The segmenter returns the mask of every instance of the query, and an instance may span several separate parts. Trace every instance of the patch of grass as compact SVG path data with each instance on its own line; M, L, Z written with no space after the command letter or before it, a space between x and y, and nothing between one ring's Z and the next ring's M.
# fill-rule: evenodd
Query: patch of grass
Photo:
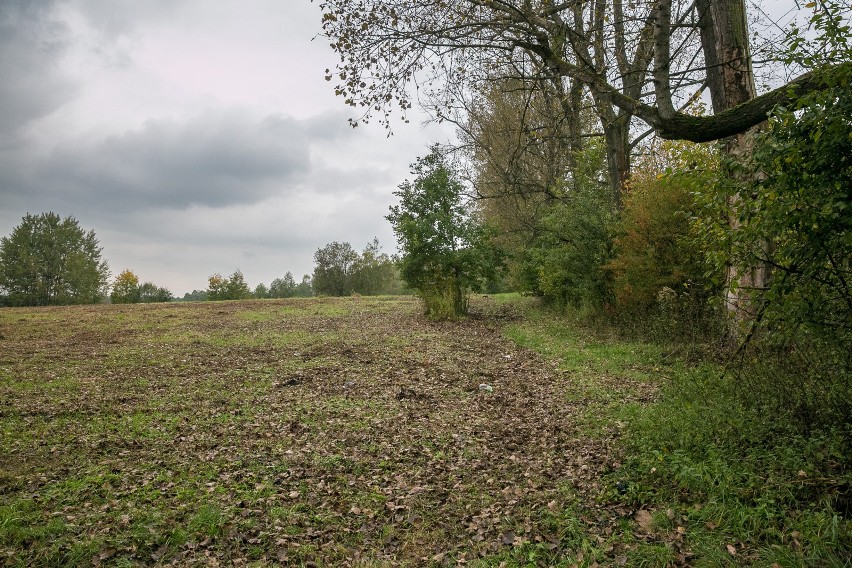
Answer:
M843 500L852 482L849 466L848 439L842 429L800 433L791 417L767 414L744 403L736 384L716 367L709 365L676 375L656 405L631 409L631 435L627 440L627 466L616 475L629 480L628 500L653 507L681 511L680 526L686 545L703 565L737 564L743 558L757 565L802 565L845 566L852 555L852 522Z
M525 317L521 322L508 326L503 332L514 341L541 354L556 365L559 371L565 374L568 383L562 394L567 403L583 403L584 407L580 419L588 436L602 436L612 424L622 419L624 408L652 397L657 385L670 371L664 363L660 346L636 341L623 341L605 330L593 329L580 323L578 319L568 319L528 302L525 304Z
M617 333L600 327L593 328L573 317L557 317L528 304L525 319L507 328L507 336L553 360L570 380L564 396L567 403L585 402L586 410L581 421L586 435L603 436L619 425L623 438L623 465L605 476L602 503L627 503L634 509L652 510L653 534L643 535L631 521L618 541L625 548L622 557L628 566L663 566L687 563L697 566L847 566L852 553L852 479L849 425L838 424L831 428L803 430L791 410L771 404L761 407L759 395L741 396L744 385L713 363L689 363L663 351L660 346L621 339ZM507 565L526 565L522 552L512 551ZM689 348L682 353L713 352L711 348ZM659 395L641 385L661 386ZM592 545L592 556L600 553L600 545Z
M557 509L552 510L548 509L535 513L535 521L549 537L538 542L532 541L524 536L524 527L507 527L500 542L503 548L501 552L474 561L469 565L477 567L505 567L550 566L555 567L590 566L606 558L600 543L590 532L587 524L583 519L586 515L581 504L575 501L569 501ZM568 489L567 494L573 494Z
M653 379L654 374L660 371L662 349L650 343L630 342L616 339L613 335L585 327L576 322L530 306L522 323L510 326L505 331L506 335L519 344L534 350L559 364L560 369L565 371L597 375L601 373L616 374L642 380Z
M67 528L64 519L55 517L46 521L42 518L41 513L36 503L31 500L20 500L7 505L0 506L0 543L7 545L19 546L27 542L38 540L49 540L63 534Z
M283 316L285 320L287 316L310 317L316 316L327 317L335 317L347 315L355 308L349 299L333 298L322 298L318 299L298 299L290 300L288 304L280 307L275 313L279 316Z
M197 535L204 537L214 537L218 536L222 533L226 518L222 511L217 505L211 504L201 504L189 520L187 524L187 530Z

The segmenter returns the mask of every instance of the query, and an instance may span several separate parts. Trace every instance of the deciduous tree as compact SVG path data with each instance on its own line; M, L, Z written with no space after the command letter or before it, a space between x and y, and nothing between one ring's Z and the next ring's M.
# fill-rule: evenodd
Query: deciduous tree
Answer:
M121 304L136 303L140 301L141 294L138 276L131 270L125 268L116 278L112 286L112 291L110 295L111 302L115 304Z
M399 198L399 204L390 208L389 220L398 239L402 253L400 267L402 278L424 298L427 315L439 318L454 317L467 313L467 291L480 289L485 279L494 274L500 264L500 255L490 242L491 232L480 220L476 211L465 197L464 187L458 175L437 146L433 146L429 154L413 163L411 172L415 177L414 181L404 181L395 193Z
M173 300L174 298L170 290L164 287L158 286L152 282L145 282L139 287L140 294L139 301L142 303L154 303L169 302Z
M387 254L382 252L378 239L374 238L364 249L355 262L353 270L353 290L357 293L363 295L372 295L387 294L394 290L395 284L399 281L398 272L393 259Z
M313 292L318 295L345 296L351 294L354 288L354 284L352 276L358 259L358 254L348 242L339 242L335 241L317 250L314 255L315 266L312 280Z
M227 300L239 300L251 297L251 292L247 284L241 271L238 269L227 278L218 273L211 275L208 279L207 299L212 301Z
M217 301L229 299L227 296L227 279L223 277L220 273L215 273L208 278L208 287L206 291L207 299L211 301Z
M614 206L619 209L631 168L631 151L638 139L629 139L637 119L660 137L700 142L724 139L730 177L736 174L753 149L751 128L763 123L774 106L792 103L812 92L828 88L852 66L848 58L823 62L781 86L757 96L744 0L660 0L625 3L621 0L554 2L550 0L322 0L323 29L342 59L335 69L326 71L328 80L336 79L335 91L351 106L363 108L365 121L377 112L387 125L395 107L406 113L415 99L427 102L439 119L451 117L455 109L466 109L465 96L490 80L513 78L532 84L558 84L567 95L560 99L567 117L579 115L583 91L589 93L606 142L608 168ZM768 271L762 264L740 271L731 263L727 276L729 284L728 306L738 320L755 314L746 290L764 288ZM702 117L683 112L683 108L706 87L710 91L714 113ZM822 0L807 4L819 13L829 13L838 2ZM729 201L731 229L737 230L737 195ZM575 128L571 134L575 141L581 133ZM417 83L416 96L408 87Z
M296 295L296 283L291 272L288 271L283 278L277 278L273 280L269 288L269 296L272 298L288 298Z
M302 279L300 283L296 286L295 295L297 297L311 297L313 294L313 290L312 281L310 275L305 274Z
M100 301L106 293L109 271L107 263L101 258L102 250L93 230L85 232L73 217L60 218L57 214L50 212L35 216L27 214L9 236L0 239L0 290L5 291L7 302L13 305L53 305L94 303Z
M256 298L260 299L269 298L270 296L268 287L264 283L259 283L255 288L253 295Z
M208 299L207 290L192 290L194 291L185 293L180 301L205 301Z

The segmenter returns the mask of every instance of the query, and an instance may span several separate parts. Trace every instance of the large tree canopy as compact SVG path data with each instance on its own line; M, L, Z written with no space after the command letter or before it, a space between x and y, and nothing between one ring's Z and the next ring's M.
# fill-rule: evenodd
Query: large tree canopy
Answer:
M28 214L9 236L0 239L0 288L6 295L6 301L12 305L56 305L94 303L103 298L109 274L107 263L101 259L102 250L93 231L85 232L73 217L60 218L57 214L50 212L35 216Z
M599 0L595 2L539 0L322 0L323 28L341 59L335 71L327 70L327 80L337 79L335 90L352 106L364 107L366 119L378 111L386 121L395 105L405 112L413 103L407 86L412 82L433 87L438 80L453 83L524 74L556 77L579 82L620 110L643 119L663 137L701 142L723 138L743 131L765 120L768 112L778 104L825 86L826 70L809 72L731 111L740 101L719 101L717 115L698 117L675 110L674 102L687 99L702 84L714 85L743 73L750 64L745 26L744 0L631 2L625 11L623 0Z
M631 151L641 137L630 139L636 118L662 137L702 142L734 136L764 121L771 108L831 84L834 67L814 69L769 92L756 97L744 0L642 0L625 4L623 0L569 1L535 0L322 0L323 30L341 59L334 70L327 70L327 79L335 82L335 92L364 113L354 123L375 117L388 126L396 108L405 116L416 100L431 108L439 119L452 119L456 109L468 107L470 92L484 92L483 83L495 80L517 79L536 89L550 84L568 117L578 117L589 95L606 141L610 182L617 207L630 172ZM694 117L683 109L704 88L710 89L714 114ZM565 128L575 151L583 132L578 123Z

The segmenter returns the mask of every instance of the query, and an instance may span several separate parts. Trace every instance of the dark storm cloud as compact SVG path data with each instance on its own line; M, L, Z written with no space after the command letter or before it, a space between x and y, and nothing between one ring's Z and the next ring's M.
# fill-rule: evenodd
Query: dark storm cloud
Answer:
M254 203L286 191L311 172L310 147L315 141L336 137L347 131L335 125L343 121L323 118L302 121L275 115L257 119L238 111L206 112L186 121L155 119L147 121L141 128L89 143L77 141L56 147L46 158L35 174L37 182L32 191L66 195L79 204L97 208L106 203L123 207L179 209L194 205L213 207Z
M2 0L0 4L0 78L0 143L29 123L52 112L73 97L78 85L60 69L59 60L66 45L68 31L64 24L54 19L51 14L53 2L41 2Z

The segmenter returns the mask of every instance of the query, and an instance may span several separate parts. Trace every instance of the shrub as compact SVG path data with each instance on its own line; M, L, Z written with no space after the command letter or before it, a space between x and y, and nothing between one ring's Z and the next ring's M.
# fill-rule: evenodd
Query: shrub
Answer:
M537 272L537 287L545 298L560 307L590 307L598 310L612 302L610 277L604 267L612 256L612 231L615 217L611 197L604 187L591 184L576 184L543 220L543 233L538 242L538 249L533 257L538 261Z
M492 230L482 223L477 210L467 197L460 176L437 146L433 146L427 156L419 159L411 168L416 180L403 182L395 194L400 200L399 205L392 206L387 217L399 241L401 250L400 273L405 282L419 293L424 300L427 316L439 319L457 317L467 313L467 295L470 290L477 291L501 269L503 255L491 244Z
M711 147L679 141L662 141L651 146L651 152L638 162L620 219L615 227L614 256L605 267L611 274L616 307L622 321L652 320L650 329L658 328L672 336L690 336L706 327L713 312L708 302L719 289L719 281L705 258L704 243L696 237L693 222L697 194L715 186L717 155Z

